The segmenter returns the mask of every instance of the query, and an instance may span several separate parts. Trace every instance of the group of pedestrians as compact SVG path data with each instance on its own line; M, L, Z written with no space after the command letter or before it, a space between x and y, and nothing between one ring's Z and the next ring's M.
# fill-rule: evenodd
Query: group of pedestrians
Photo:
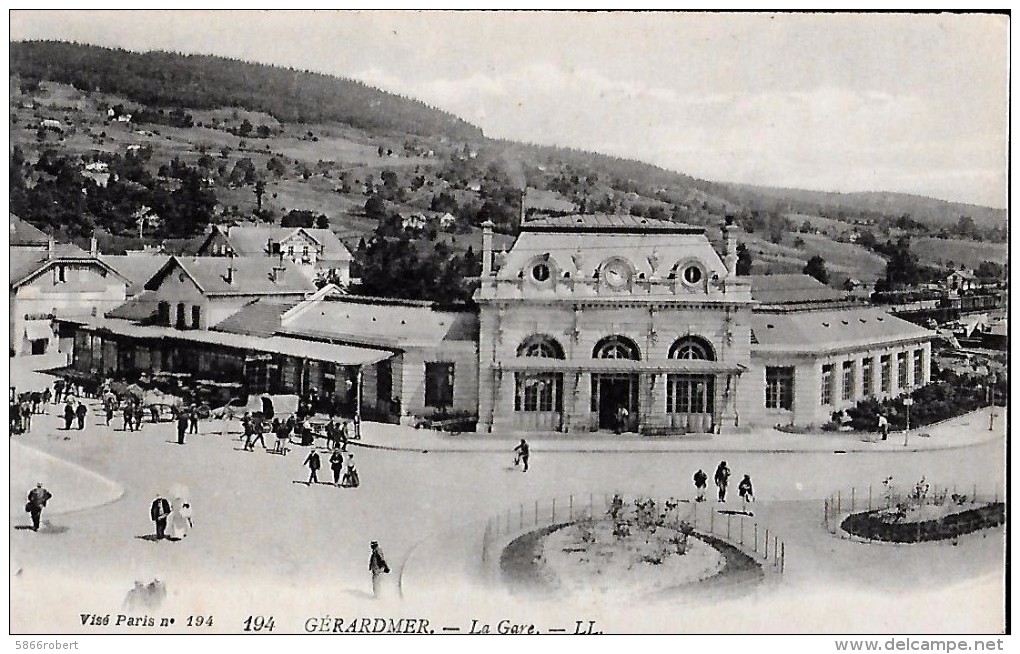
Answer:
M731 471L726 462L722 460L716 469L713 480L717 489L719 502L725 502ZM702 468L697 470L693 477L696 493L696 501L701 502L705 501L708 477ZM749 474L745 474L738 485L738 492L743 502L754 502L753 485Z
M337 487L354 488L360 486L360 477L354 461L354 454L336 446L332 452L329 459L330 467L333 477L333 485ZM322 465L321 458L318 452L313 448L309 453L303 464L309 468L309 477L306 484L321 483L318 479L318 471Z
M31 431L33 418L34 415L44 413L46 404L50 401L51 393L48 387L43 391L35 391L16 394L12 386L10 401L10 428L13 433L22 433Z

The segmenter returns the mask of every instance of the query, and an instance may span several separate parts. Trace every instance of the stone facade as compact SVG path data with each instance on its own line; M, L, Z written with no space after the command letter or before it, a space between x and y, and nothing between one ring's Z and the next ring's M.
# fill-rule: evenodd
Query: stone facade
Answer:
M497 272L486 268L476 299L480 307L479 366L479 431L594 431L598 430L657 431L712 431L741 427L741 415L750 405L744 395L753 392L742 379L750 357L749 315L752 307L749 284L733 274L708 242L703 229L667 222L609 216L568 217L527 223ZM735 263L735 245L731 242L731 259Z

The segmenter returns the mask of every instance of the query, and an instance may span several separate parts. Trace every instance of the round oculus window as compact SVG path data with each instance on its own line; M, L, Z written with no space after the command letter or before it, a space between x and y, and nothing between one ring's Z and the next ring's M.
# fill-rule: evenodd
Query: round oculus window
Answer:
M548 280L550 276L550 270L548 265L544 263L539 263L534 265L531 271L533 279L539 282L544 282Z
M691 284L695 284L701 281L703 277L703 273L700 267L696 265L690 265L683 269L682 275L684 282Z
M627 265L621 261L613 261L606 265L604 272L604 278L608 285L614 288L619 288L625 286L628 282L630 278L630 271Z

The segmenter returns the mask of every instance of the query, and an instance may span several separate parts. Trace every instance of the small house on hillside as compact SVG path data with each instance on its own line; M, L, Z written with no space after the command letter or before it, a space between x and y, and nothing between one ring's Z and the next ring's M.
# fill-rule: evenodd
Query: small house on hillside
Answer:
M958 292L971 290L977 287L977 278L973 271L967 270L957 270L948 275L943 282L944 287L948 290Z

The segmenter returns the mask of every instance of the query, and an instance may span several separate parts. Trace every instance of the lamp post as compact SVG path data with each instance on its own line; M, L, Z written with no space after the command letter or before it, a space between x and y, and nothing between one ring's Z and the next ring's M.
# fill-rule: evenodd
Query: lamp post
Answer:
M904 444L905 448L908 445L908 441L910 429L910 409L913 403L912 397L908 396L903 400L903 403L906 408L906 426L904 440Z
M989 384L989 400L990 404L989 409L990 418L989 423L989 431L994 430L995 404L995 386L997 383L997 373L993 373L992 378Z

